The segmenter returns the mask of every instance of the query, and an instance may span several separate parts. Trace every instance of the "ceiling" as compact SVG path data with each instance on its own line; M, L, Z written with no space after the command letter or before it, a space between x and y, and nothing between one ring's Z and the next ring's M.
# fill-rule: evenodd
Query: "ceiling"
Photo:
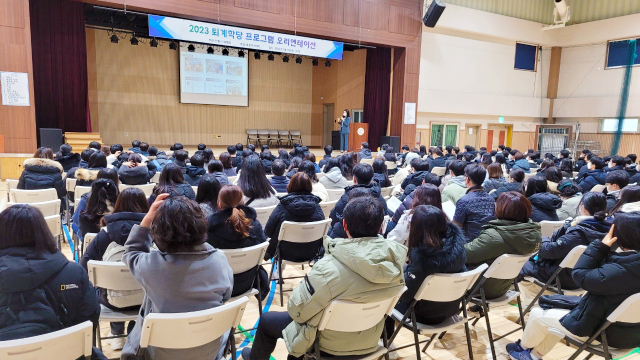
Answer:
M446 3L517 18L537 22L544 24L552 24L553 20L554 0L443 0ZM640 0L565 0L571 8L572 15L568 25L595 21L628 15L640 13Z

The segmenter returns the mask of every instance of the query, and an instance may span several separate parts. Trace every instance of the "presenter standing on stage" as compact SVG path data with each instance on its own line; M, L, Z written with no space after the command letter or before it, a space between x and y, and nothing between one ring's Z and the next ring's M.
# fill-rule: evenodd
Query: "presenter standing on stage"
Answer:
M345 109L342 115L341 121L339 122L341 126L340 131L340 146L343 153L348 150L348 139L350 131L349 127L351 122L349 109Z

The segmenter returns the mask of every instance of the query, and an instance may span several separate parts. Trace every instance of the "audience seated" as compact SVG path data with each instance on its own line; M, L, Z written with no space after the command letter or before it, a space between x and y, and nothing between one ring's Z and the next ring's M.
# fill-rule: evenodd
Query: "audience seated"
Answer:
M270 312L262 315L252 348L247 347L242 350L243 360L268 360L275 347L278 338L283 338L291 356L299 357L312 347L316 338L316 328L325 308L334 300L346 300L360 302L380 301L396 294L404 285L402 269L406 259L407 248L401 245L378 236L385 213L384 207L376 200L365 198L358 198L349 203L344 210L344 227L349 239L326 239L327 252L324 257L316 262L310 271L293 291L288 303L288 312ZM348 333L326 330L319 334L319 346L322 352L335 356L359 355L373 352L378 346L384 320L381 320L380 325L357 333Z
M620 194L619 199L614 208L608 213L614 216L617 212L640 212L640 186L635 185L633 186L628 186L623 189Z
M430 158L428 159L429 167L432 170L437 167L445 167L446 165L446 159L443 155L442 150L438 148L434 148Z
M217 198L217 211L208 218L207 242L213 247L219 249L239 249L254 246L267 241L262 226L258 220L254 209L243 205L243 194L239 187L234 185L223 186ZM257 288L256 273L256 267L243 273L234 275L232 297L241 295L252 288ZM261 266L259 272L261 289L262 299L266 298L269 292L269 286L267 273Z
M572 310L553 308L549 309L535 308L531 311L521 340L507 345L507 350L511 358L520 360L541 359L562 339L548 331L551 327L566 334L584 340L596 333L614 309L630 296L640 292L640 235L636 228L640 220L640 214L618 214L609 232L602 240L593 240L572 270L572 277L577 286L587 291L583 297L577 298L578 304ZM609 346L622 349L640 346L640 326L636 325L615 323L605 330ZM613 251L613 246L617 247L618 251Z
M305 161L310 161L314 166L316 174L321 172L321 168L320 167L316 162L316 158L314 154L310 152L306 152L304 158Z
M306 261L322 256L322 238L312 242L302 243L289 243L281 244L278 248L279 234L283 221L306 222L311 222L324 220L325 216L319 204L322 200L312 193L313 188L311 179L306 172L298 172L291 179L287 187L288 194L280 199L280 202L271 214L265 226L265 235L270 238L270 244L265 255L265 260L273 258L276 253L276 249L279 249L279 254L284 259L297 262Z
M233 159L230 154L229 152L222 152L219 157L219 161L223 164L223 171L227 177L232 176L236 176L237 174L235 167L234 165L233 167Z
M387 167L384 160L379 158L374 161L372 166L374 171L373 180L382 188L391 186L391 182L388 176Z
M289 155L287 151L283 149L280 149L278 152L278 159L283 161L285 164L286 168L288 168L290 164L290 160Z
M361 145L361 149L358 154L358 162L359 162L363 159L372 159L372 153L370 149L369 150L369 146L368 142L362 142Z
M614 170L607 173L605 180L607 204L607 211L611 211L615 206L618 201L620 194L621 190L626 187L629 183L629 176L627 172L623 170Z
M296 156L291 159L290 164L287 170L286 177L290 179L293 175L298 172L298 168L299 168L303 160L299 157Z
M76 153L72 153L72 148L69 144L64 144L59 147L59 152L55 154L55 161L59 162L62 166L65 172L69 171L71 168L78 167L81 159L80 154Z
M588 170L584 173L582 177L578 176L579 177L578 184L581 188L581 192L585 193L590 190L596 185L604 185L606 178L606 174L603 169L605 167L605 163L603 159L597 156L593 155L588 160L586 165Z
M323 157L318 163L318 165L321 169L322 168L325 166L328 159L332 158L332 154L333 150L332 146L328 145L327 144L324 148L325 155Z
M354 167L357 162L357 154L353 152L342 154L339 158L340 169L341 169L343 175L348 181L352 181L354 176L353 171Z
M607 173L619 170L626 171L626 163L625 159L621 156L618 155L614 155L610 160L608 164L609 165L602 169Z
M514 192L506 192L499 196L495 204L495 213L496 219L488 222L483 228L481 233L470 242L465 245L467 261L468 266L474 268L484 263L488 265L492 264L494 260L504 254L514 254L521 255L532 254L540 247L541 239L540 225L531 221L532 207L528 199L522 194ZM486 299L493 299L504 295L514 282L510 279L488 279L484 285Z
M211 160L207 165L207 169L209 174L213 175L222 186L230 184L228 177L224 171L224 167L223 163L219 160Z
M268 149L261 152L260 157L263 166L266 174L271 174L272 172L272 165L273 161L272 159L273 157L270 151Z
M558 220L565 220L569 218L574 218L577 213L579 204L582 198L582 194L579 187L575 182L570 179L566 179L561 181L558 185L558 189L559 195L562 201L562 205L556 212L558 216Z
M78 200L74 207L74 211L72 217L72 222L71 226L74 233L77 234L80 241L83 241L83 235L80 229L80 216L87 207L87 203L91 195L91 190L81 196L80 200ZM111 180L119 188L119 178L116 171L113 169L106 168L99 171L97 179L106 179Z
M559 167L560 171L561 170L563 180L564 179L572 179L573 177L573 170L574 166L572 160L570 159L564 159L560 162Z
M366 188L356 188L349 192L348 203L357 198L361 197L365 197L373 199L371 192ZM348 238L346 233L342 222L336 222L331 228L330 233L330 237L335 238Z
M526 187L525 194L531 203L533 208L533 212L530 218L535 222L546 221L558 221L558 217L557 210L561 208L562 204L562 200L557 196L548 192L547 181L546 179L539 177L532 177L528 179Z
M450 201L455 205L467 192L467 188L465 180L465 169L467 165L464 161L458 160L454 160L449 166L449 172L451 177L448 183L445 187L442 192L442 198L443 202Z
M200 206L204 212L205 218L209 219L210 216L218 211L218 198L222 185L213 174L205 174L202 178L198 186L198 189L195 200Z
M117 185L112 181L108 179L98 179L91 185L91 194L88 198L86 208L79 214L79 223L80 233L84 235L88 233L98 233L103 225L102 218L107 215L113 212L113 208L119 195L119 190Z
M442 209L442 205L441 194L437 186L427 183L417 188L413 193L409 209L404 210L400 218L396 221L397 225L387 234L387 239L396 241L406 246L410 235L409 230L413 215L417 207L421 205L430 205Z
M244 194L243 201L245 205L256 208L272 206L278 204L279 200L276 195L276 192L267 178L261 162L257 155L252 155L243 160L242 170L238 178L238 185Z
M462 228L468 241L471 241L480 235L483 227L486 223L495 218L495 200L483 190L481 185L484 181L486 176L486 170L481 166L473 164L467 166L464 171L465 180L465 184L468 189L465 195L458 200L453 221Z
M388 146L386 150L383 155L385 161L396 162L398 161L398 159L395 153L395 149L391 146Z
M517 192L524 193L523 186L525 175L524 171L521 169L514 169L509 173L509 177L508 181L498 188L497 188L495 192L490 193L495 200L501 194L505 192L513 191Z
M172 196L185 196L191 200L195 200L195 193L190 184L186 183L184 177L183 173L179 166L175 163L170 163L165 166L160 175L158 185L155 186L152 194L149 199L149 204L153 203L158 195L165 193L169 194Z
M153 163L143 164L141 154L133 154L129 155L128 162L122 164L118 170L118 174L122 183L128 185L140 185L149 183L150 179L156 174L156 168Z
M287 193L287 186L291 180L284 175L286 168L285 164L282 160L278 159L273 162L271 170L273 175L269 180L271 186L275 189L277 193Z
M321 201L326 201L328 197L328 193L325 187L320 183L318 178L316 174L316 164L308 160L304 160L301 164L299 168L299 172L304 172L308 176L312 183L313 191L312 189L312 194L315 195L321 199Z
M416 187L420 186L424 182L432 182L429 178L433 178L437 177L429 172L429 164L426 160L418 159L413 159L411 165L412 173L405 178L401 184L401 188L404 192L400 199L401 201L414 191Z
M504 178L503 169L499 163L495 162L487 166L488 179L483 182L483 187L484 191L490 194L493 192L497 192L499 188L505 187L509 184Z
M159 152L157 148L152 146L150 146L148 151L149 155L147 158L149 163L156 167L156 171L161 172L165 165L169 162L168 158L164 152Z
M192 186L196 186L199 184L200 180L204 174L206 174L204 158L198 154L194 154L190 160L190 164L181 169L183 170L185 182Z
M563 179L562 171L558 167L554 167L548 168L544 173L545 179L547 182L547 187L549 192L556 195L559 194L558 187L559 182Z
M232 168L236 169L240 167L241 166L242 158L238 156L237 155L237 150L236 146L232 145L227 147L227 152L231 158ZM222 153L221 156L222 158Z
M106 154L105 156L104 153L98 151L94 151L89 157L88 165L86 169L81 167L72 169L67 173L67 177L65 179L65 183L67 178L76 178L76 186L90 186L92 182L96 180L98 174L101 169L107 168Z
M40 147L35 152L33 158L25 160L23 164L24 169L19 179L17 188L25 190L36 190L53 188L57 191L58 197L62 199L66 194L66 187L62 178L62 174L64 170L62 165L58 162L53 160L53 152L50 148Z
M319 179L319 183L323 185L327 189L343 189L349 185L341 169L339 161L337 158L330 158L326 160L324 168L324 176Z

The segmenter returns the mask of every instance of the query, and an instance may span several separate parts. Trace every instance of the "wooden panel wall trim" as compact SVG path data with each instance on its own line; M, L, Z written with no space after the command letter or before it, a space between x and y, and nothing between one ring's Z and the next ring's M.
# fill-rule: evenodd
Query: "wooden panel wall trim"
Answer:
M389 22L389 32L417 36L421 29L421 18L420 20L421 11L420 7L409 8L398 6L390 5Z
M390 124L389 128L390 132L390 136L402 136L402 132L404 107L404 85L406 73L406 54L407 52L405 48L394 48L392 63L393 72L391 98L391 105ZM402 138L401 140L403 144L407 142Z
M296 12L298 17L335 24L342 24L344 15L342 4L342 0L325 0L321 1L313 0L297 0Z

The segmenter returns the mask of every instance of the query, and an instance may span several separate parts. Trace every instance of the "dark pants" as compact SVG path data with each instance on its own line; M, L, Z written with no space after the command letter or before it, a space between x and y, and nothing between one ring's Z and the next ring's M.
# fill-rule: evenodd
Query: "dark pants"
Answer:
M260 320L251 351L251 360L269 360L271 354L274 350L278 339L282 337L282 331L293 321L287 312L269 312L263 314Z
M349 133L341 133L340 136L340 144L341 150L346 151L348 151L348 143Z

